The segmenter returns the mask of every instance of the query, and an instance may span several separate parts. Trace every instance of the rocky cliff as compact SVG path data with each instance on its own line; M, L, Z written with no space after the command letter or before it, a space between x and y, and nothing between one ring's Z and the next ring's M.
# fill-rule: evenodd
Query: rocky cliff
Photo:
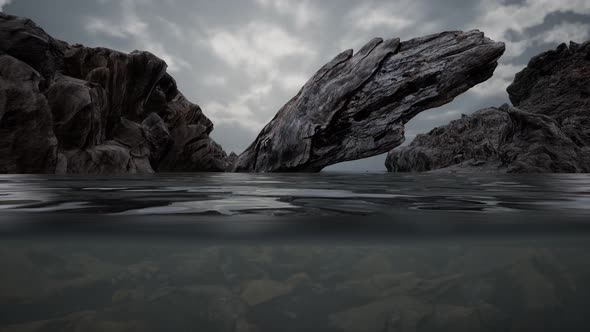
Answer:
M352 49L341 53L319 70L304 86L299 93L284 106L270 123L264 128L255 141L238 159L235 166L235 171L277 172L306 171L315 172L335 163L364 158L384 153L404 142L404 124L420 112L448 103L458 95L491 77L497 64L497 60L504 52L504 44L495 42L487 38L479 31L463 32L446 32L402 42L398 39L374 39L354 54Z
M214 126L197 105L191 103L180 93L173 78L166 71L166 62L149 53L137 51L127 54L104 48L90 48L79 45L71 45L53 38L30 20L0 13L0 173L74 173L85 174L144 173L174 171L224 171L228 165L227 156L220 146L208 137Z
M409 146L395 149L389 153L386 164L389 171L428 171L440 169L452 171L462 171L483 170L520 173L539 172L590 172L590 42L582 44L570 43L569 47L564 43L556 49L541 54L533 58L525 69L516 75L514 82L507 89L514 107L506 105L500 108L483 110L417 137Z

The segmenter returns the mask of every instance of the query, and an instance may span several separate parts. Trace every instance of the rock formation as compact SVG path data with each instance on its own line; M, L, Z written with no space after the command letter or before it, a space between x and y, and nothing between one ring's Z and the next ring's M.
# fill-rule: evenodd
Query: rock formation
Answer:
M317 72L304 86L299 93L284 106L270 123L264 128L255 141L236 161L235 170L264 172L319 171L327 166L344 161L359 159L387 152L404 141L404 124L422 111L448 103L461 93L491 77L497 64L497 59L504 53L504 44L491 41L478 31L464 32L446 32L406 41L374 39L355 54L350 50L341 53Z
M389 172L423 172L465 163L471 166L487 166L487 161L495 162L499 159L497 149L499 145L500 133L505 127L508 122L508 113L502 109L491 108L478 111L470 116L466 116L452 122L447 126L435 128L426 134L419 135L407 146L394 149L388 156L386 164Z
M30 20L0 13L0 173L70 173L93 174L126 173L150 173L156 171L224 171L227 166L226 153L209 136L214 126L197 105L191 103L179 92L174 80L166 71L166 62L149 53L136 51L127 54L103 48L89 48L79 45L71 45L53 38Z
M545 172L590 172L590 68L590 42L583 44L570 43L569 47L562 43L557 49L535 56L523 71L517 74L515 80L507 89L514 107L507 106L483 110L417 137L409 146L396 149L389 153L386 164L389 171L427 171L441 169L452 171L489 170L516 173Z

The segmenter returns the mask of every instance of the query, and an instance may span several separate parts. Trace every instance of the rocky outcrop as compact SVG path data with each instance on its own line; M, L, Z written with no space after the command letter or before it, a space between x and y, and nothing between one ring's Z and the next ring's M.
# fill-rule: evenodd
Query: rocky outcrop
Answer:
M511 101L515 107L532 113L546 115L557 121L563 131L579 146L590 146L590 41L583 44L570 42L569 47L565 44L561 44L557 49L546 52L532 58L525 69L516 75L514 82L507 89Z
M498 159L498 149L500 137L500 132L504 130L508 121L508 114L505 109L490 108L478 111L472 115L453 121L446 126L435 128L426 134L419 135L407 146L398 148L389 153L385 164L390 172L420 172L443 168L458 164L467 164L471 166L484 166L489 161L494 164Z
M32 21L0 13L0 173L77 173L81 174L146 173L157 171L222 171L227 168L226 153L209 136L214 126L197 105L190 103L179 91L174 80L166 71L167 63L150 53L137 51L127 54L104 48L89 48L79 45L72 45L53 39Z
M426 134L418 135L410 145L393 150L387 155L386 166L389 172L420 172L438 170L458 172L464 171L521 173L564 172L574 173L590 171L590 150L577 146L556 121L545 115L530 113L505 105L500 108L484 109L454 121L445 126L436 128Z
M515 80L507 89L514 107L506 105L498 109L494 108L479 111L416 138L409 146L391 150L385 163L389 171L429 171L439 169L449 171L497 171L515 173L546 172L566 172L571 173L590 172L590 73L590 42L580 45L572 42L568 48L564 43L556 49L534 57L523 71L517 74Z
M237 160L234 170L264 172L319 171L325 167L340 162L368 157L386 152L404 142L404 124L417 114L427 109L443 105L475 85L488 79L493 74L498 58L504 53L504 44L491 41L478 31L465 32L446 32L402 42L398 39L374 39L355 54L350 50L341 53L317 72L304 86L299 93L284 106L270 123L264 128L255 141Z

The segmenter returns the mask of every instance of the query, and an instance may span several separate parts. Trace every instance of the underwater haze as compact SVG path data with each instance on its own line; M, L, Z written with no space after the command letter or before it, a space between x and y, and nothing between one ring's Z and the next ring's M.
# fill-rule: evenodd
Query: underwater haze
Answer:
M0 331L376 331L586 331L589 324L590 277L589 212L590 175L475 175L322 173L318 174L193 174L111 177L0 175Z

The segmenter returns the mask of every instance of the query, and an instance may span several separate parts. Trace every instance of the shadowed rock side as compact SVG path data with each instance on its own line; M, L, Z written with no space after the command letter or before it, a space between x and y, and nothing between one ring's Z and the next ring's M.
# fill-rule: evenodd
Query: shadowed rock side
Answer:
M479 111L469 116L464 116L460 119L453 121L446 126L435 128L426 134L419 135L407 146L398 148L389 153L386 162L387 169L391 172L420 172L443 168L458 164L464 164L481 167L488 166L488 161L494 164L498 161L498 149L500 137L500 132L504 130L508 121L508 113L503 109L491 108Z
M523 71L516 75L515 81L507 89L515 108L506 105L498 109L493 108L479 111L416 138L409 146L391 150L386 161L386 166L390 172L402 172L409 171L420 172L440 169L446 171L498 171L514 173L547 172L590 172L590 43L580 44L571 43L569 49L564 43L556 49L534 57Z
M447 32L402 42L397 39L385 40L375 38L354 55L351 49L340 54L317 72L305 85L298 94L286 104L262 131L254 142L238 159L235 166L235 171L277 172L304 171L315 172L335 163L364 158L384 153L404 142L404 124L422 111L448 103L461 93L491 77L497 64L497 59L504 53L504 44L491 41L478 31L464 32Z
M69 173L92 174L125 173L150 173L156 171L224 171L227 166L226 156L221 147L208 137L214 126L197 105L192 104L178 91L175 81L166 71L166 62L149 53L137 51L127 54L103 48L88 48L55 40L30 20L0 13L0 173Z
M437 170L459 172L463 171L525 173L554 172L590 172L590 154L587 148L580 148L566 135L556 121L545 115L530 113L505 105L500 108L484 109L454 121L445 126L436 128L426 134L418 135L410 145L393 150L387 155L386 166L389 172L420 172Z
M583 44L570 42L569 48L566 44L561 44L557 49L546 52L532 58L525 69L516 75L514 82L507 89L511 101L515 107L534 113L546 115L556 120L564 132L579 146L590 146L590 41Z

